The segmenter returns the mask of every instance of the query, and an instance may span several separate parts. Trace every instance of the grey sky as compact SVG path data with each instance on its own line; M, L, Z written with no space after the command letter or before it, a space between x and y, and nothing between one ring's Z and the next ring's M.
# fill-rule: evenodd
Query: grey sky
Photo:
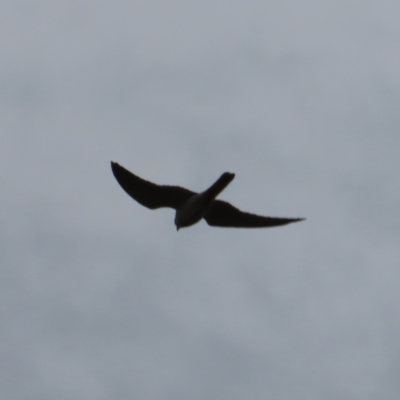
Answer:
M182 1L14 1L0 4L0 163L1 195L0 310L2 325L0 336L0 397L9 400L132 399L253 400L260 399L397 400L400 396L400 254L399 180L400 111L400 4L395 1L205 1L193 3ZM162 184L175 184L202 191L226 171L236 172L236 178L221 196L242 209L265 215L308 218L306 222L273 229L237 230L210 228L204 222L176 233L173 210L148 211L124 194L111 174L109 160L117 161L143 178Z

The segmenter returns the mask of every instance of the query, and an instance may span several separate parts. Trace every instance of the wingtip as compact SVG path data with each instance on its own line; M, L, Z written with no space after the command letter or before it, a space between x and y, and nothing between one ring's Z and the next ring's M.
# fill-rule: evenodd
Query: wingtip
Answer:
M114 171L116 168L121 167L117 162L112 161L110 162L111 164L111 169Z
M118 181L117 174L118 176L123 168L117 162L111 161L111 168L112 172L117 179Z

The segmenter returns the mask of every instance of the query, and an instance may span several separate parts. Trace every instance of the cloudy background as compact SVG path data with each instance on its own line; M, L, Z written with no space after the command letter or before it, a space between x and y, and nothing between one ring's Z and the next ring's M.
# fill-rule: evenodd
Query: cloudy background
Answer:
M0 34L0 238L0 395L7 400L205 399L396 400L400 397L400 253L399 180L400 112L400 6L398 1L313 0L247 1L120 0L114 1L1 1ZM171 210L148 211L125 195L112 176L109 160L115 160L139 175L158 183L183 185L193 190L203 190L224 171L236 172L236 178L220 197L245 210L267 215L308 218L305 222L275 229L243 230L209 228L205 222L176 233Z

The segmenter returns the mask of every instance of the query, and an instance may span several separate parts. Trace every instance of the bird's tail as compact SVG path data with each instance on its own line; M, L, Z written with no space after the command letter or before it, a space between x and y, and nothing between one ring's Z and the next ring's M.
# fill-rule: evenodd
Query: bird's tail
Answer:
M234 179L235 175L234 173L224 172L221 176L212 186L205 191L208 194L212 197L215 198L228 186L230 182Z

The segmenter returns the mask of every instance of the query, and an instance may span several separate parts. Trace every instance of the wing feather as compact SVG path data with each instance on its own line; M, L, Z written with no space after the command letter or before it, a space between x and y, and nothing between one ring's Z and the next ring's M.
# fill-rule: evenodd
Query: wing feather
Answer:
M271 227L283 225L304 220L304 218L285 218L261 216L242 211L227 202L219 200L216 200L204 218L210 226L228 227L247 228L252 228Z
M125 192L142 205L148 208L153 209L164 207L176 208L178 207L195 193L187 189L177 186L158 185L140 178L117 163L111 162L112 171L116 179Z

